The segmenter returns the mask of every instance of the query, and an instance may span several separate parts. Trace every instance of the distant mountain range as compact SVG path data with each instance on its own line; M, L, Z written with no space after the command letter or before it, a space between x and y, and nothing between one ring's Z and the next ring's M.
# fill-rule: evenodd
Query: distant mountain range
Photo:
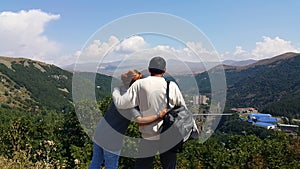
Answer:
M226 60L222 62L224 65L233 66L245 66L250 65L257 62L257 60L250 59L248 60L237 61L231 60Z
M129 60L122 61L118 61L103 63L81 63L64 66L61 68L67 70L74 71L97 72L97 73L109 75L109 76L118 75L121 73L128 71L130 69L136 69L140 71L147 70L148 65L148 61L139 59L127 59ZM229 66L244 66L249 65L256 62L256 60L245 60L241 61L227 60L218 63L216 62L207 62L203 63L199 62L191 62L172 59L168 59L170 60L167 60L167 71L171 74L175 75L179 75L194 74L203 72L209 69L222 63Z
M227 91L227 101L226 105L229 107L254 107L262 111L277 115L283 115L296 117L300 117L300 54L296 53L286 53L272 58L257 61L251 60L239 62L229 61L224 61L224 65L228 90ZM68 71L52 65L27 59L20 59L4 57L0 57L0 106L2 107L23 109L29 111L40 110L44 108L62 111L72 107L72 71L74 68L68 67ZM200 93L210 94L210 86L208 74L205 70L203 65L196 64L191 62L184 62L173 60L168 60L169 65L177 65L174 69L176 75L186 79L186 81L194 76L199 87ZM100 90L96 90L97 99L100 99L110 94L111 88L112 76L105 75L97 73L95 82L87 81L87 83L96 83ZM129 63L114 62L99 65L99 72L110 74L117 68L124 72L129 69ZM147 67L147 63L136 60L132 65L134 67ZM203 72L199 72L195 75L191 74L187 76L182 74L200 69L201 65L203 68ZM84 64L82 65L76 65L79 70L84 71L84 66L90 67L98 65L93 65ZM86 72L86 76L90 76L94 74ZM213 63L208 66L216 66ZM213 71L212 67L209 71Z

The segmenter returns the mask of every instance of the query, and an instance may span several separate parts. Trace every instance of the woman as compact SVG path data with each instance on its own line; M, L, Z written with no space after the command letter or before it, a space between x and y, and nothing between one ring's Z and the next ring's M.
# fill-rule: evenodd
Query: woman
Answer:
M142 117L139 111L135 108L123 110L118 111L113 102L112 102L109 107L104 116L100 121L97 126L95 131L94 142L94 147L92 161L88 169L99 169L103 163L106 169L118 169L118 161L120 152L122 148L123 138L131 119L134 118L135 121L141 125L155 121L161 119L166 113L166 111L163 111L157 115ZM129 70L128 72L121 75L121 79L123 84L120 87L120 91L123 93L137 80L142 78L142 74L136 70Z

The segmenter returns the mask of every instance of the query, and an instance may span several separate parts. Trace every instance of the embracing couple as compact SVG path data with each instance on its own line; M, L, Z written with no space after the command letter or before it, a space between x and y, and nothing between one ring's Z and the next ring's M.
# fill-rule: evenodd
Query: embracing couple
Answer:
M89 169L99 169L103 163L106 169L114 169L118 168L118 160L122 148L124 136L131 119L132 119L139 124L139 130L142 136L142 140L139 145L139 154L134 167L136 169L149 169L153 168L153 161L156 153L160 152L160 159L163 169L176 169L176 152L170 150L164 151L160 139L160 133L153 129L160 123L162 118L166 113L166 102L167 104L166 93L167 83L163 76L166 71L166 61L161 57L155 57L150 60L148 68L150 75L144 79L141 73L135 70L131 70L121 75L122 85L119 87L115 88L112 94L113 100L103 118L99 122L95 131L93 157ZM181 105L185 106L185 102L181 93L176 83L172 82L169 85L169 102L170 108Z

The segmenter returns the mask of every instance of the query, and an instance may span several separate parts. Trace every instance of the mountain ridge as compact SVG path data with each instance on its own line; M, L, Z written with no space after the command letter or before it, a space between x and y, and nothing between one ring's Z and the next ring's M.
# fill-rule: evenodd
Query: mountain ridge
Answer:
M300 53L288 52L286 53L284 53L270 58L259 60L258 60L254 63L247 65L243 66L239 66L229 65L223 64L224 68L227 69L246 69L257 66L262 65L270 64L277 61L288 59L295 57L299 55L300 55Z
M144 60L143 60L127 59L129 60L122 61L118 61L99 63L91 63L93 62L70 64L72 65L61 66L62 69L70 71L95 72L112 76L115 75L120 74L120 72L125 72L129 70L130 69L136 69L140 71L147 70L148 65L148 61ZM205 62L207 63L197 62L185 61L173 59L168 59L167 62L167 72L174 75L195 74L200 73L212 68L217 65L221 64L225 62L232 64L226 66L245 66L250 64L256 62L256 60L233 61L213 62ZM179 66L182 69L178 69Z

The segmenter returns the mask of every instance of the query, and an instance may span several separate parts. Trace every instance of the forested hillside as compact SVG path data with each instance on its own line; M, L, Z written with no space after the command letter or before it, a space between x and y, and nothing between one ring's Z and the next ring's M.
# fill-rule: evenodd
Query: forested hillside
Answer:
M66 109L72 109L72 73L64 70L56 66L43 63L27 59L21 59L0 57L0 75L1 85L0 83L1 92L4 96L1 97L1 107L23 108L23 110L39 110L44 108L52 110L66 111ZM110 87L111 77L103 75L97 74L94 82L89 81L88 83L94 83L102 88L95 90L98 99L103 98L109 95ZM92 73L85 73L85 76L96 76Z
M225 66L224 65L228 90L227 91L227 107L254 107L266 112L276 115L281 115L295 117L300 117L300 105L299 107L300 99L300 54L292 53L287 53L282 55L269 59L259 61L251 65L241 67ZM210 84L207 72L205 72L196 76L200 89L200 93L210 93Z

